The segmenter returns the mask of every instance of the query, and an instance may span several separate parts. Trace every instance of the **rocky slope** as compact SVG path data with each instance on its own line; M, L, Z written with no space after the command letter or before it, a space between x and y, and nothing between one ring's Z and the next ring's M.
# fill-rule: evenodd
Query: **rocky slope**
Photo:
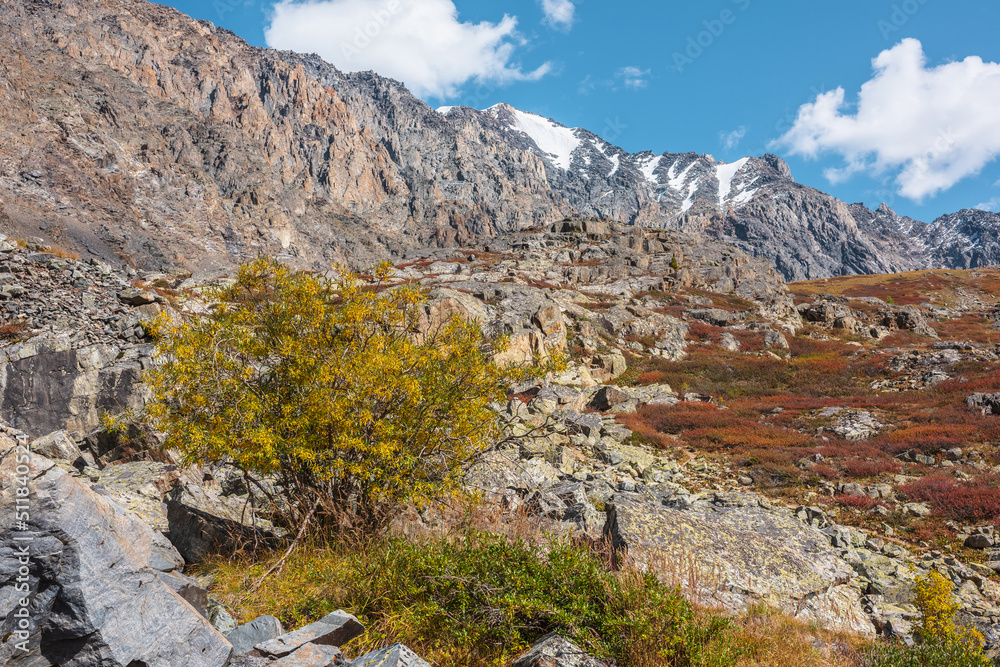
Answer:
M131 282L137 274L117 270L97 259L82 261L50 252L44 247L30 244L24 247L5 239L0 239L0 413L12 424L35 438L56 429L65 429L80 438L98 426L101 411L117 412L141 406L143 395L138 382L142 372L151 365L153 348L144 329L165 308L166 298L151 291L136 289Z
M540 528L610 542L617 559L647 568L703 604L738 612L762 603L801 620L871 638L876 634L907 638L917 614L912 602L915 577L935 569L952 581L962 620L980 628L992 653L1000 650L1000 541L992 524L947 521L949 505L917 496L924 477L936 488L980 489L984 503L996 497L997 395L979 391L994 386L1000 358L995 271L886 279L901 306L856 290L874 288L866 276L786 286L769 264L730 246L680 232L612 224L598 220L568 220L478 245L411 251L395 268L395 280L428 288L421 326L432 327L453 314L478 321L487 333L510 336L510 361L564 351L572 362L563 374L510 389L509 401L496 407L509 437L474 463L465 480L513 525L534 520ZM37 548L30 567L33 654L10 664L98 664L365 665L372 655L348 663L335 648L359 631L345 615L336 613L288 634L268 616L238 628L232 614L182 571L183 566L248 535L268 539L274 528L258 516L264 504L227 468L182 468L176 454L100 432L29 434L3 425L0 441L0 507L11 514L16 504L16 441L30 446L34 509L28 526L0 525L2 543L30 534ZM90 344L141 345L144 335L130 308L172 308L191 317L207 311L196 279L158 274L122 275L105 268L11 247L2 255L16 281L3 288L9 310L22 312L29 340L0 346L6 352L66 335ZM401 530L434 530L442 514L431 509L400 514ZM0 600L11 600L16 555L0 549ZM106 313L98 319L74 312L90 293ZM60 386L60 373L32 375L36 387ZM141 627L109 608L144 609ZM99 383L81 382L93 401L99 402ZM69 410L57 416L65 427L78 423ZM12 633L0 650L6 661L12 654ZM114 587L97 568L119 572ZM39 296L45 289L55 296L48 305ZM151 626L157 636L137 642Z
M142 0L82 1L2 0L0 67L0 231L149 269L208 270L263 253L317 269L339 260L360 265L416 247L454 245L551 222L570 214L707 235L734 243L753 255L768 258L788 280L942 266L976 266L997 259L989 234L997 225L978 214L936 223L915 243L892 215L879 215L794 182L787 166L776 156L753 157L728 164L700 154L630 154L585 129L573 129L502 104L481 112L463 107L433 111L396 82L371 73L344 74L313 56L253 48L229 32Z

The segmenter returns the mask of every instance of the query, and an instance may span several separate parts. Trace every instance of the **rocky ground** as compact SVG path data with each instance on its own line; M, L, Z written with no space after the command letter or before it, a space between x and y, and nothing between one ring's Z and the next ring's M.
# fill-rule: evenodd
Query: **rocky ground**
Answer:
M614 545L618 558L652 570L703 604L736 612L761 602L791 616L862 635L908 637L916 615L911 593L917 576L934 568L952 581L963 619L981 629L991 653L1000 649L1000 543L991 521L1000 514L1000 371L1000 332L994 270L848 278L787 285L768 264L723 244L680 233L619 227L596 221L567 221L471 247L413 252L395 268L394 282L426 285L425 327L454 314L477 320L488 333L509 335L508 361L565 353L570 365L560 376L513 388L508 403L497 406L509 437L470 468L466 484L501 512ZM129 274L6 241L0 300L12 332L4 347L5 400L36 408L10 412L2 465L14 466L15 441L30 442L38 515L29 529L37 552L31 572L40 637L55 637L44 664L173 664L172 652L198 648L200 665L423 664L400 646L347 663L336 648L360 631L343 613L286 635L273 618L237 628L238 612L213 601L203 584L183 575L183 564L230 545L233 536L272 538L273 527L254 513L254 498L222 470L184 469L171 452L155 451L155 436L140 431L112 436L97 428L105 387L125 387L119 366L136 372L152 361L143 323L162 309L185 317L207 312L200 284L183 275ZM135 642L136 627L100 610L137 608L147 624L166 619L190 642ZM10 623L17 571L12 551L0 551L1 596ZM519 665L536 665L544 652L573 652L550 637ZM97 567L120 568L122 585L106 586L90 576ZM73 386L86 409L66 408L51 396ZM14 503L13 475L4 475L3 507ZM433 531L435 515L412 513L408 520ZM32 402L10 392L30 382ZM74 650L93 662L59 662ZM141 390L132 382L126 396L141 403ZM95 540L92 525L101 525L108 539ZM4 525L4 545L20 533Z

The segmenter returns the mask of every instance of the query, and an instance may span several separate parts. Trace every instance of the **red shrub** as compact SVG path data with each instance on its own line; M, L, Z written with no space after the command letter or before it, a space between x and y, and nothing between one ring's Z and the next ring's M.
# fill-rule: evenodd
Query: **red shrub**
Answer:
M831 480L838 478L840 474L838 470L832 466L825 464L819 464L811 467L811 472L824 478L824 479Z
M870 510L879 504L877 499L869 496L858 496L841 494L834 497L836 502L846 507L863 511Z
M714 428L730 426L737 417L731 411L718 409L715 405L703 403L686 402L673 406L650 405L642 407L633 415L624 415L618 419L627 425L631 422L642 421L658 431L671 434L680 434L688 430L707 427Z
M689 324L688 338L697 341L709 341L715 339L724 330L719 327L713 326L700 321L694 321Z
M883 434L877 438L876 443L891 454L896 454L913 449L919 449L929 455L945 449L965 446L974 441L976 428L970 426L957 424L915 426L899 429Z
M740 420L744 423L737 423L725 428L710 428L696 429L683 434L689 441L710 448L721 448L739 451L750 448L769 447L804 447L813 443L812 438L795 431L769 426L746 420Z
M640 385L645 386L653 384L658 384L662 382L664 377L663 373L656 371L649 371L640 374L637 379L637 383Z
M758 352L765 349L765 334L762 332L746 330L733 330L729 332L737 339L740 344L742 352Z
M745 451L753 449L779 447L803 447L813 443L812 438L797 432L763 424L749 418L742 411L718 409L715 405L699 403L682 403L675 406L645 406L632 415L620 415L619 421L634 431L649 438L654 434L666 434L679 435L692 444L715 449L721 448Z
M911 499L931 503L942 514L954 520L966 523L976 523L992 521L1000 516L1000 487L980 485L975 482L961 485L949 478L941 476L931 476L918 480L897 489Z
M888 473L899 474L902 469L900 463L892 459L870 460L862 460L856 459L848 461L844 464L844 470L847 475L853 478L865 478L874 477Z

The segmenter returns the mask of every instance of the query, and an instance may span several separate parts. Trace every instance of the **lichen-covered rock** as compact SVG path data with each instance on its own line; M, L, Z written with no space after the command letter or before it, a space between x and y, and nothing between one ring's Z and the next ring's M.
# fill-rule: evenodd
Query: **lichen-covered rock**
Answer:
M273 536L273 525L257 516L251 503L247 499L221 495L217 489L191 484L178 484L165 497L167 525L171 542L188 562L197 562L216 550L237 545L245 541L256 540L265 540Z
M65 431L57 431L37 439L33 442L31 447L34 452L39 455L51 459L55 459L72 462L82 456L80 449Z
M776 509L761 497L750 494L711 494L680 497L668 506L661 506L638 494L618 494L612 499L605 534L631 562L669 577L678 575L661 569L669 564L698 573L675 582L689 587L696 599L738 610L756 601L763 601L796 616L814 619L852 631L872 633L872 626L860 604L856 591L846 586L853 574L821 532L803 524L786 510Z

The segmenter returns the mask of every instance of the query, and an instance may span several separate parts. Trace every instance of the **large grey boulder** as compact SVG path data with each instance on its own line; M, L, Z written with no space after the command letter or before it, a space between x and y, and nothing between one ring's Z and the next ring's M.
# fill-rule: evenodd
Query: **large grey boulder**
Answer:
M933 338L938 338L938 334L928 323L922 311L916 306L910 305L886 313L883 319L884 326L895 326L902 330L909 330L915 333Z
M74 437L82 437L98 426L100 410L119 411L126 408L141 408L145 396L139 383L145 359L126 357L117 345L101 344L79 347L66 336L49 340L29 340L0 350L0 408L13 425L36 437L60 429L65 429Z
M63 667L135 667L141 665L184 665L188 667L223 667L230 657L231 645L192 606L167 586L152 567L175 568L182 561L156 540L151 529L108 498L97 493L46 458L34 455L20 458L12 442L3 437L0 448L0 513L13 518L19 484L18 464L26 466L31 488L29 518L13 532L9 521L0 526L0 597L5 630L15 629L18 594L15 588L21 576L29 589L27 654L17 649L18 635L4 633L6 638L0 646L0 664L16 667L59 665ZM21 558L21 550L26 544L28 565Z
M546 635L533 644L530 649L516 660L510 667L606 667L605 663L589 655L577 645L556 633Z
M217 550L232 547L244 541L261 541L271 536L271 524L257 517L251 504L247 503L245 498L226 497L218 493L214 489L193 484L179 484L166 495L166 516L170 541L187 561L196 562Z
M977 411L984 415L1000 415L1000 393L975 393L966 398L966 405L972 410Z

